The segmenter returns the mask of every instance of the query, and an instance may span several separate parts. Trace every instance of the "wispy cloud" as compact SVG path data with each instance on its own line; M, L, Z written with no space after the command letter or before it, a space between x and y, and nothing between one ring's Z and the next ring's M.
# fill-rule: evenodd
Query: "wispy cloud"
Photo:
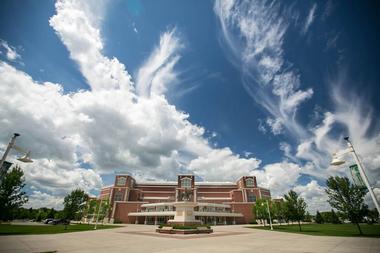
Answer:
M7 59L7 60L11 61L15 61L21 59L21 57L17 52L15 48L9 45L8 44L6 41L0 39L0 54L4 54Z
M313 22L315 18L315 12L317 8L317 4L315 3L314 3L310 10L309 11L309 12L305 21L304 26L302 31L304 35L305 34L306 34L309 29L309 28Z
M296 117L296 113L301 103L310 98L314 94L311 88L301 91L300 86L299 76L296 71L289 70L289 66L285 61L283 55L283 50L284 36L291 22L285 16L290 16L290 10L282 8L280 3L269 1L216 1L214 8L215 12L219 18L222 30L224 44L232 56L231 61L242 70L243 83L248 93L253 97L255 101L266 109L269 115L266 121L274 134L281 134L285 128L288 133L298 136L305 136L304 130L297 121ZM282 15L285 13L289 15Z
M153 94L160 95L166 92L168 84L173 84L177 78L177 74L174 70L174 67L180 58L178 53L181 48L183 48L183 44L178 36L175 27L173 29L162 34L161 36L159 45L155 48L150 56L139 69L137 76L136 89L139 96L148 97Z

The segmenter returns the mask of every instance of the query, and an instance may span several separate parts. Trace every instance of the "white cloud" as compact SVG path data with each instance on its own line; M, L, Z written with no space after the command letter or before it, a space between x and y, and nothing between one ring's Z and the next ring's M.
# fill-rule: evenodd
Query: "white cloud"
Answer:
M280 163L276 163L265 165L262 170L254 170L251 174L256 176L260 186L266 187L271 190L272 197L276 198L281 197L285 194L296 185L297 181L300 176L301 168L300 166L294 163L286 162L282 162Z
M331 209L327 201L328 197L325 192L325 188L319 185L317 181L313 180L308 183L309 184L304 185L300 185L296 186L293 190L298 193L300 197L304 198L308 206L307 210L312 214L315 214L317 210L318 211L330 211Z
M55 196L39 191L33 191L29 196L29 201L23 206L30 209L30 207L37 208L45 207L49 208L53 208L56 210L62 210L63 208L63 197Z
M97 26L104 14L102 12L106 9L103 1L97 2L96 4L84 1L58 0L55 5L57 14L50 18L49 22L70 52L70 57L78 63L82 73L93 90L119 88L127 90L132 89L131 77L126 70L124 65L115 58L109 59L102 55L103 43L100 34L100 30Z
M166 92L168 84L173 84L177 78L177 73L173 71L174 66L180 58L177 52L183 47L182 43L176 33L176 29L161 34L160 43L154 50L150 56L139 70L137 76L137 82L136 89L139 96L148 97L153 94L160 95Z
M233 154L229 148L225 148L223 149L215 149L210 152L205 156L201 156L191 161L188 167L192 171L199 176L205 180L212 181L230 181L234 182L243 175L248 175L252 174L255 169L257 169L261 162L261 161L255 158L243 158L238 155Z
M307 18L306 18L304 26L302 31L305 35L309 29L309 28L313 22L315 17L315 12L317 8L317 4L315 2L309 11Z
M109 59L102 54L103 44L100 34L100 22L103 15L99 6L92 6L90 2L58 1L56 5L57 14L50 19L50 24L70 52L70 56L77 64L92 90L74 92L64 95L63 85L46 82L40 83L35 81L27 74L4 62L0 62L0 90L2 94L10 94L1 100L0 119L0 142L6 143L11 132L21 132L16 144L31 150L34 163L22 165L24 169L27 183L34 191L32 205L38 205L44 201L49 205L74 188L80 187L88 191L99 189L102 183L100 174L110 174L114 171L128 171L138 179L155 178L174 179L178 172L192 172L209 180L224 178L234 179L257 168L260 161L254 158L242 158L234 154L228 148L215 150L204 135L205 129L189 122L187 114L170 105L164 96L166 89L175 82L176 74L173 67L179 58L178 51L183 46L174 29L161 35L160 43L144 63L137 75L137 95L130 77L123 64L115 58ZM81 162L86 162L92 169L81 167ZM218 168L224 169L223 174L217 173ZM10 155L9 159L15 158Z
M292 16L287 9L282 8L281 3L276 2L256 1L247 1L234 2L230 1L215 1L214 10L219 19L223 34L223 38L228 51L232 53L231 61L240 68L243 74L243 83L247 91L257 103L263 107L269 114L267 123L274 134L287 133L299 137L304 137L306 133L296 118L296 113L301 104L313 95L313 91L311 88L304 90L299 89L300 85L299 77L295 71L289 71L289 63L286 62L283 56L283 46L286 33L290 24L288 16Z
M6 41L0 39L0 54L4 54L9 61L15 61L21 59L21 57L17 52L15 48L9 45L8 44Z

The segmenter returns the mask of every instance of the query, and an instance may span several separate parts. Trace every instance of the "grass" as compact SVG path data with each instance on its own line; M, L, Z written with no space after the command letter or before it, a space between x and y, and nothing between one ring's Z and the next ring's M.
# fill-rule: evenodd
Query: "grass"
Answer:
M68 225L65 231L65 225L18 225L4 224L0 224L0 235L17 235L40 234L49 234L64 233L77 232L94 230L94 225L82 224L76 224ZM121 226L109 225L98 225L96 229L107 229L120 227Z
M302 231L300 233L298 225L273 225L274 231L283 232L296 233L309 235L326 236L335 236L358 237L380 237L380 225L378 224L371 225L365 224L361 224L360 226L364 235L360 235L356 225L352 224L304 224L300 226L302 227ZM269 226L264 227L260 226L253 227L248 227L250 228L266 230L270 230Z

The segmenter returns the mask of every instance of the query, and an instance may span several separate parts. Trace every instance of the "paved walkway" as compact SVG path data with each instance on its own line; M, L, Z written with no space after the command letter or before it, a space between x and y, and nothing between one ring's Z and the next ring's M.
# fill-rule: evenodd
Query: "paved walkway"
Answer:
M12 236L0 236L0 252L5 253L57 251L58 253L65 252L91 253L98 252L115 253L119 252L144 253L154 252L183 253L204 252L211 253L216 252L220 253L229 252L301 252L358 252L362 253L373 252L380 252L380 238L372 238L333 237L319 236L312 236L252 229L245 228L241 225L229 226L219 226L213 227L215 232L209 235L166 235L154 233L155 226L143 225L127 225L129 226L114 229L80 232L63 234Z

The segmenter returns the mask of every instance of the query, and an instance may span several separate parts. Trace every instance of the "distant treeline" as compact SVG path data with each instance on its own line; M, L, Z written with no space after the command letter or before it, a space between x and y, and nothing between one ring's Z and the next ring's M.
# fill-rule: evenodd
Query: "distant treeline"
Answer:
M32 208L25 208L21 207L13 211L11 215L12 215L11 219L15 220L16 219L25 219L37 221L41 221L45 219L50 218L59 219L64 218L64 215L62 210L56 210L53 208L44 208L46 207L36 209Z

